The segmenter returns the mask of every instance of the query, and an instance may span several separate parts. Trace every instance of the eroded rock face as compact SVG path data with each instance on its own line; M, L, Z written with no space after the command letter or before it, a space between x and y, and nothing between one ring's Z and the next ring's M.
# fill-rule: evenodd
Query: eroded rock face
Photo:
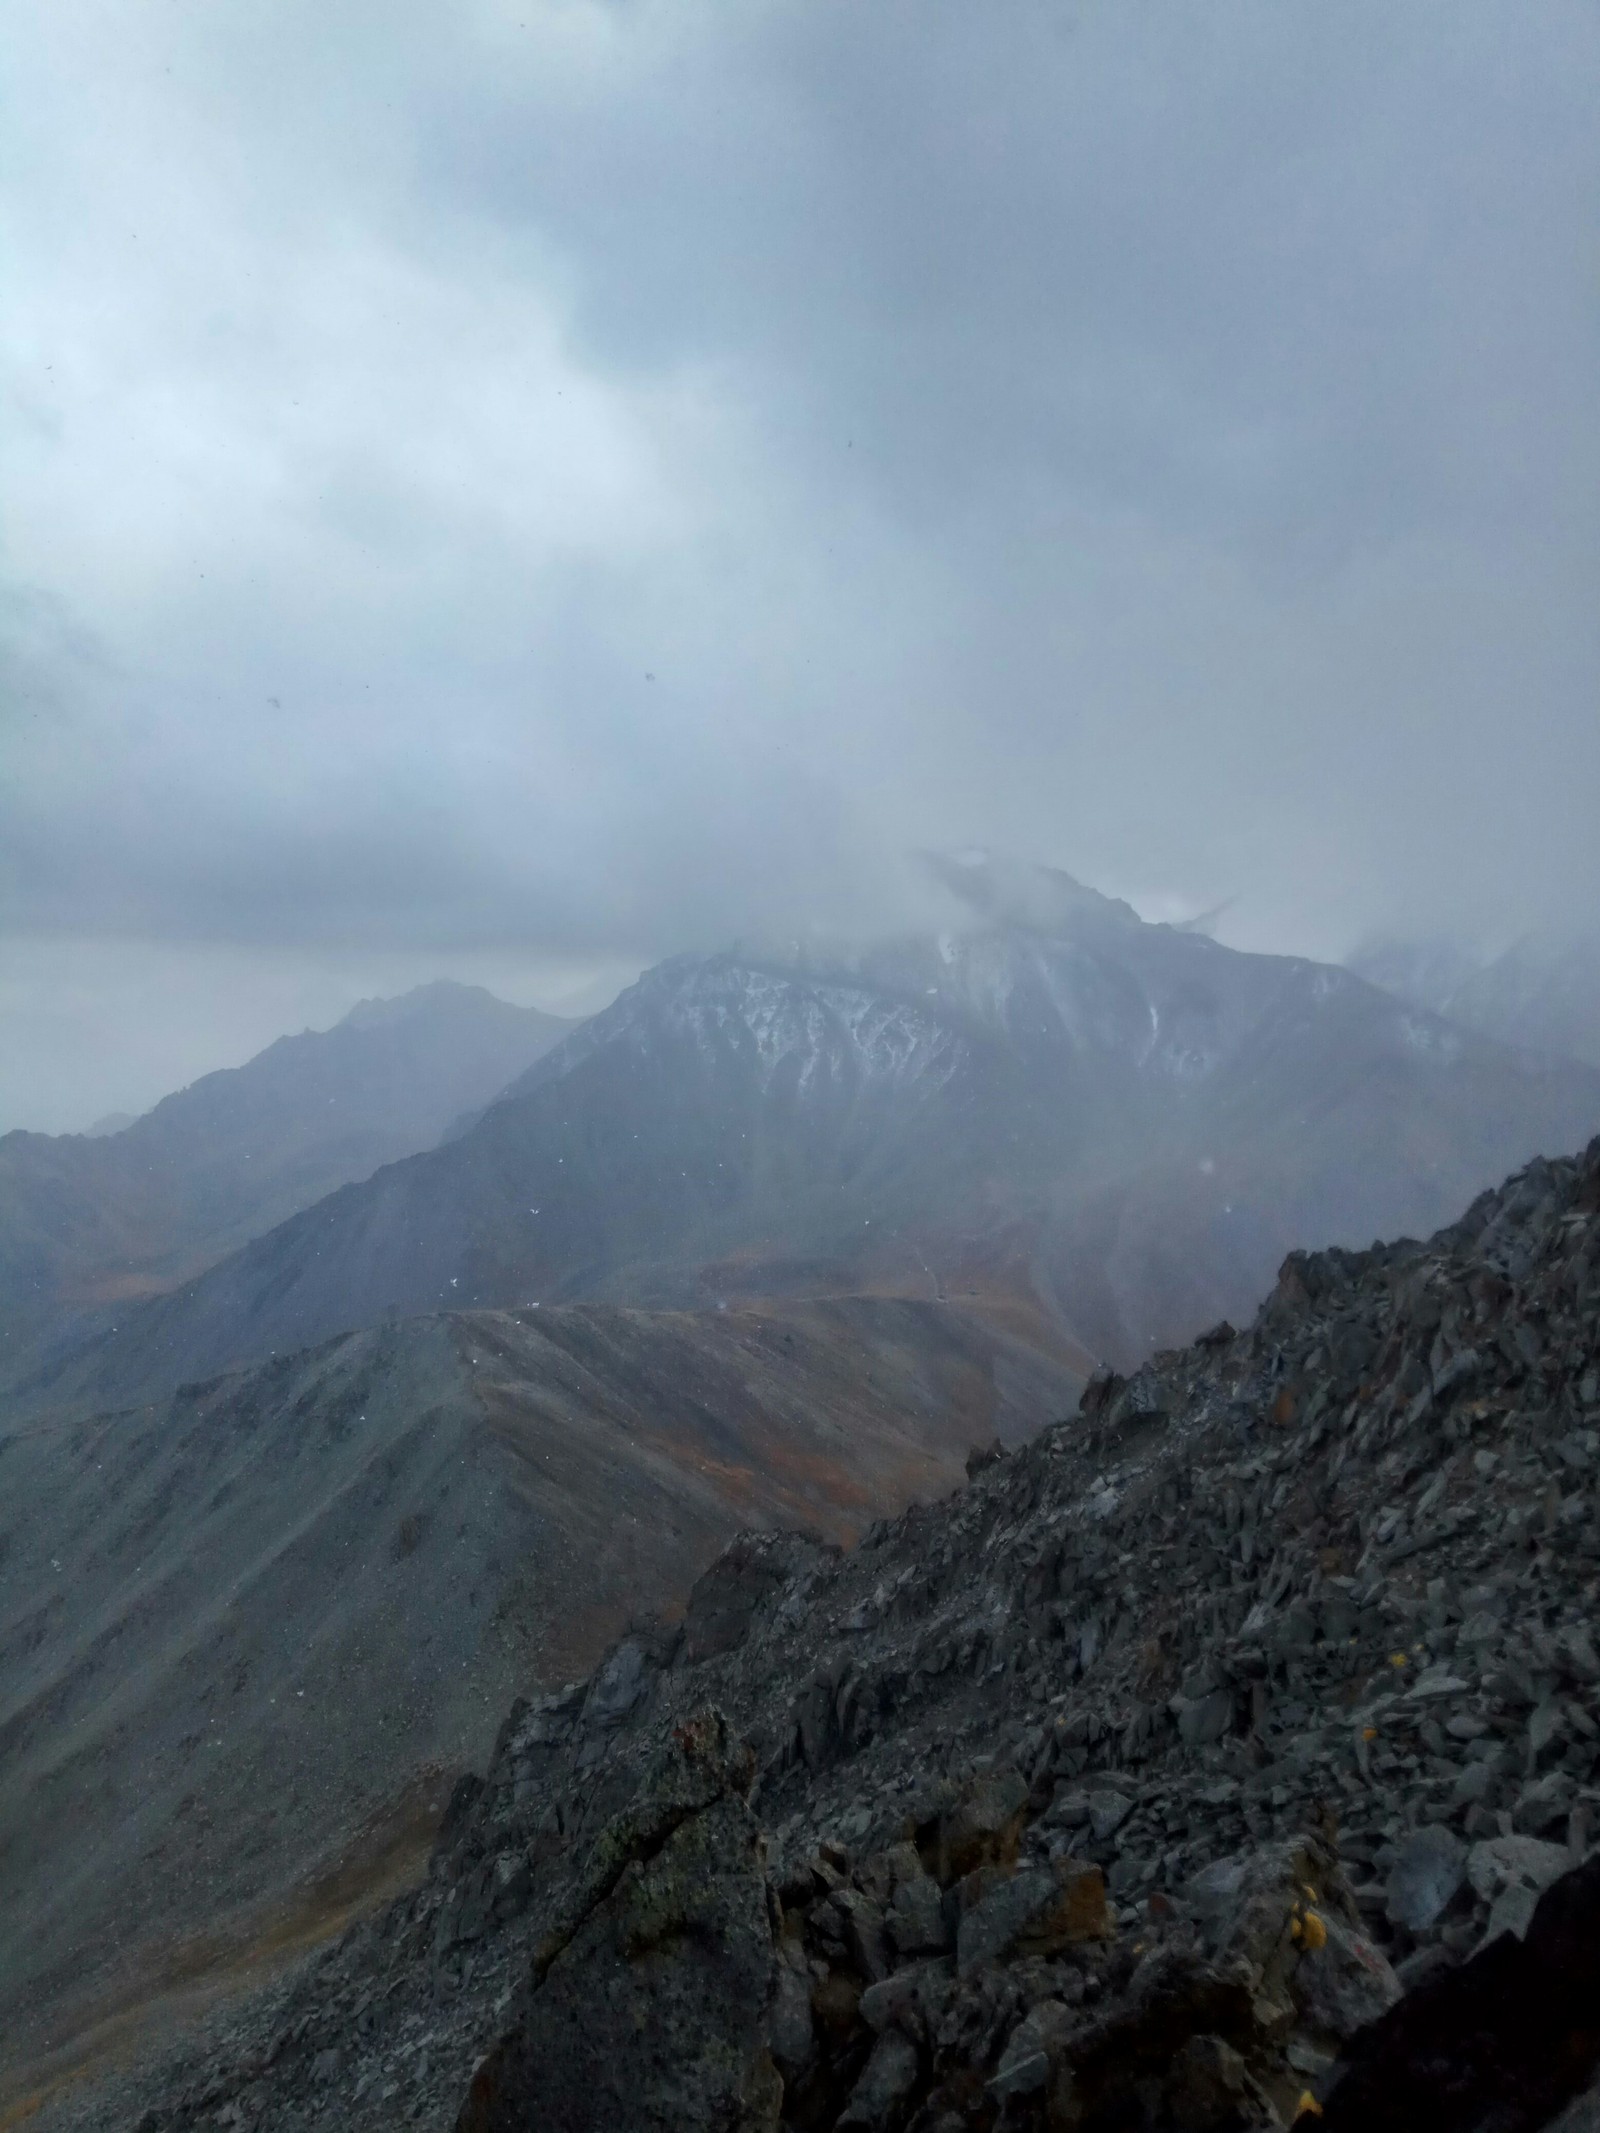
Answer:
M752 1759L731 1748L721 1718L706 1712L678 1729L639 1801L602 1831L574 1887L564 1892L536 1949L530 1986L518 2022L476 2071L457 2124L460 2133L506 2133L537 2126L611 2133L624 2126L661 2133L774 2133L783 2088L769 2051L769 2026L777 1972L762 1832L744 1797L754 1772Z

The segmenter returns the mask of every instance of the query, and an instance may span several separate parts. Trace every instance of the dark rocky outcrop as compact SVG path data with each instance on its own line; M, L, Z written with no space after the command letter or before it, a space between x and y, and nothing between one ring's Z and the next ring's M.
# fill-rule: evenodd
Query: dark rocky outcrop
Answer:
M1324 2113L1325 2133L1414 2133L1423 2126L1441 2133L1533 2133L1590 2083L1600 2062L1600 1855L1554 1881L1539 1898L1523 1938L1505 1931L1465 1964L1419 1987L1359 2037Z
M638 1802L603 1829L576 1883L558 1895L534 1953L522 2018L477 2070L458 2122L459 2133L512 2133L528 2125L630 2127L653 2133L769 2133L778 2123L783 2087L768 2048L767 2012L774 1995L776 1957L761 1830L745 1799L755 1774L753 1757L732 1743L720 1715L707 1711L675 1729Z

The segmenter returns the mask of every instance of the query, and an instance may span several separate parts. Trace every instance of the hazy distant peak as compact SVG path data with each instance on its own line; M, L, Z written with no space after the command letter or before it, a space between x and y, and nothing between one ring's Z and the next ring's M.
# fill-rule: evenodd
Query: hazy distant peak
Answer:
M82 1131L82 1138L105 1138L118 1134L136 1122L138 1114L125 1111L114 1111L104 1115Z
M444 1010L525 1014L529 1011L514 1008L484 987L438 978L394 997L369 999L358 1002L337 1026L352 1029L373 1029L397 1026L407 1021Z
M1500 948L1443 939L1412 941L1394 937L1368 940L1349 957L1349 967L1381 988L1499 1040L1600 1065L1600 941L1590 935L1543 933L1520 936Z
M473 1116L575 1026L566 1020L508 1004L483 988L441 980L392 999L363 1001L336 1028L280 1038L241 1066L219 1069L165 1098L139 1120L104 1120L91 1135L6 1135L0 1159L0 1345L19 1322L33 1339L54 1317L170 1286L341 1187L436 1145L453 1122Z

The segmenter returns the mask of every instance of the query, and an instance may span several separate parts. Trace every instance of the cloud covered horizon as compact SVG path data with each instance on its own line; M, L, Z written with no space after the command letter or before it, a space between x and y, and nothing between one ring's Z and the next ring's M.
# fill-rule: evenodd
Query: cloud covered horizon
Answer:
M119 1033L199 1072L254 996L332 1003L379 972L522 971L525 995L772 927L860 928L903 910L906 851L976 841L1057 864L1148 909L1234 905L1231 938L1334 955L1364 931L1567 923L1600 905L1596 564L1600 562L1599 21L1581 5L1123 6L819 0L569 0L235 10L68 0L13 22L0 180L11 295L0 330L1 998L11 1027L0 1127L119 1101L95 1053ZM139 969L161 967L159 1037L136 1029Z

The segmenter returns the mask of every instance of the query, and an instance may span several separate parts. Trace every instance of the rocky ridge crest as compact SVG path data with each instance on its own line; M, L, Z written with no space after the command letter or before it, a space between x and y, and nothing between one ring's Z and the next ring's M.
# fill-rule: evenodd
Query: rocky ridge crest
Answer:
M1498 1943L1527 1933L1543 1893L1587 1856L1600 1789L1600 1661L1591 1627L1600 1581L1600 1140L1579 1159L1536 1162L1432 1240L1292 1257L1249 1331L1223 1326L1128 1377L1096 1376L1079 1415L1014 1453L978 1455L960 1495L876 1526L849 1556L801 1535L746 1535L699 1580L681 1626L626 1636L590 1679L510 1712L484 1778L458 1787L426 1881L145 2082L143 2133L198 2126L794 2128L1213 2128L1290 2123L1304 2109L1341 2125L1340 2062ZM138 2117L125 2085L49 2122L107 2125ZM1491 2122L1535 2126L1589 2077L1576 2060L1538 2109Z

